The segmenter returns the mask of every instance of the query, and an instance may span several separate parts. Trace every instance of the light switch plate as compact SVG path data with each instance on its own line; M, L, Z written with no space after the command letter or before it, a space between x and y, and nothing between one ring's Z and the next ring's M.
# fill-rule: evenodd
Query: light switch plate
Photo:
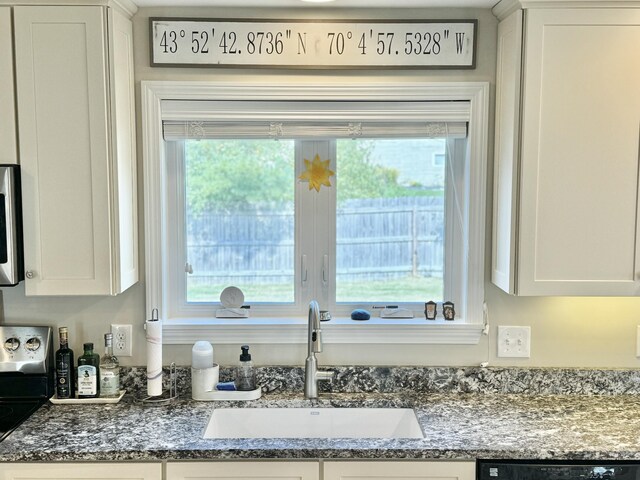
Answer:
M498 357L530 358L530 348L531 330L530 326L498 326Z

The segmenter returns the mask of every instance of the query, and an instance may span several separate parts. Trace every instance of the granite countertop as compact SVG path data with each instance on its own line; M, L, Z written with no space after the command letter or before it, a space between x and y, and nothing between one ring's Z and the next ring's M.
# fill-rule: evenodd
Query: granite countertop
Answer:
M169 405L151 407L140 404L127 396L117 405L45 405L0 444L0 461L63 461L227 459L252 458L324 458L451 459L470 460L482 458L594 459L640 459L640 397L633 395L596 396L588 395L537 395L458 393L428 393L414 394L406 393L330 393L315 401L305 400L301 393L268 393L255 402L197 402L185 397ZM425 434L425 439L203 439L202 435L213 408L232 407L344 407L351 406L374 407L414 407Z

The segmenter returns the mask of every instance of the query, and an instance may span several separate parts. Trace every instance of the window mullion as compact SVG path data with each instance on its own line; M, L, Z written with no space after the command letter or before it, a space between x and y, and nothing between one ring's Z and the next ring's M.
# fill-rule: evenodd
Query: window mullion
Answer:
M327 199L326 216L326 238L327 244L329 279L328 292L328 308L335 312L336 300L336 277L337 273L336 266L336 255L337 251L336 238L336 231L338 178L339 173L337 166L337 143L335 139L333 140L328 141L328 156L331 160L331 169L335 172L335 176L331 178L332 187L328 191L329 194Z
M331 299L335 297L335 219L335 176L330 176L331 187L321 186L320 190L309 189L309 183L297 181L297 192L299 196L298 217L299 222L298 233L300 241L300 252L297 257L302 263L302 256L306 255L307 276L308 280L305 284L299 281L300 291L300 298L303 305L314 299L318 301L322 309L328 309ZM317 154L322 161L329 159L330 163L329 169L335 172L335 141L325 140L300 140L300 156L297 160L297 167L296 178L306 169L304 159L312 162Z

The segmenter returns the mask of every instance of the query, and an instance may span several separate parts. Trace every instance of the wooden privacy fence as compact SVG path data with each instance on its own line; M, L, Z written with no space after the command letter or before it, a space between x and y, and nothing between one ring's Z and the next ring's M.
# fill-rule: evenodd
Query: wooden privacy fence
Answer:
M404 278L408 276L442 277L444 260L444 208L442 197L403 197L392 199L373 199L349 200L337 211L337 275L341 281ZM255 277L260 277L259 283L284 283L293 281L294 269L294 218L291 207L234 215L211 213L189 216L187 220L187 254L194 271L189 280L191 285L230 284L255 281Z

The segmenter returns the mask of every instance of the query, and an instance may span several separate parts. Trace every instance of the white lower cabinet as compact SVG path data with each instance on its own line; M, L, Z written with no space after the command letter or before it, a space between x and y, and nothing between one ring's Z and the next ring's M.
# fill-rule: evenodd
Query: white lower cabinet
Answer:
M51 480L162 480L162 465L158 463L31 463L1 463L0 468L0 480L31 480L36 479Z
M328 461L323 463L323 480L361 480L404 479L411 478L411 480L475 480L475 462L426 461Z
M205 480L244 480L255 479L274 480L278 479L297 480L320 480L320 473L319 462L315 461L304 462L300 461L236 461L232 462L168 462L166 468L166 480L188 480L192 479Z
M259 461L203 461L167 462L164 476L161 462L140 463L115 462L97 463L0 463L0 480L114 480L292 480L407 480L475 480L475 461L406 461L402 460L376 461L365 460L359 461L328 461L312 460L308 461L286 460L273 461L269 460Z
M475 462L471 461L458 462L424 461L352 461L311 461L307 462L293 461L190 462L167 462L166 480L235 480L261 479L312 480L362 480L405 479L409 477L413 480L475 480Z

